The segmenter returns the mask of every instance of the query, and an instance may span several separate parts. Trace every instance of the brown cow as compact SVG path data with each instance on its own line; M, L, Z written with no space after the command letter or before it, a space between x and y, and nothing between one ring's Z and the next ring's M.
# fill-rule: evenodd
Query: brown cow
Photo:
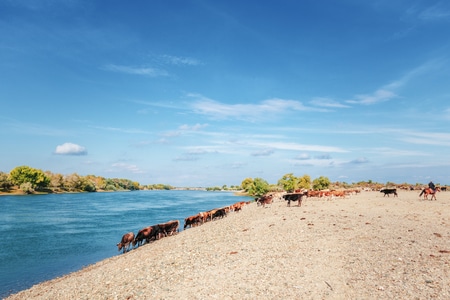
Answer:
M190 227L194 227L200 224L201 220L201 218L200 214L198 214L196 215L187 217L184 221L184 228L185 230L188 226Z
M160 225L152 225L139 230L134 240L133 241L133 248L137 243L139 247L143 242L145 238L145 243L149 243L151 240L155 240L159 238L160 231L159 226Z
M180 222L177 220L172 220L165 223L159 224L160 233L160 237L163 236L168 237L166 236L170 236L178 232Z
M240 211L245 204L246 206L246 202L242 201L241 202L237 202L232 205L231 204L231 208L230 206L231 210L235 211L236 212Z
M133 232L130 232L123 235L120 243L117 244L118 248L118 252L119 251L123 248L123 253L129 251L130 246L133 241L134 241L134 237L135 237Z
M273 200L273 195L271 194L269 195L264 195L261 197L256 199L258 207L259 206L263 206L265 208L266 205L271 204L272 204Z
M225 208L218 208L220 209L215 209L211 216L211 220L216 220L214 219L222 218L227 216L227 209Z

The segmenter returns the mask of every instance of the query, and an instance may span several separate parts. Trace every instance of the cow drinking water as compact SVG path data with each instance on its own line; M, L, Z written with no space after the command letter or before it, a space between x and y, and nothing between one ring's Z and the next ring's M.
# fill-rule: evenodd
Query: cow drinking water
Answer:
M129 233L124 234L122 238L120 243L117 244L118 248L118 252L119 251L123 248L123 253L129 251L130 246L133 241L134 241L134 237L135 237L133 232L129 232Z

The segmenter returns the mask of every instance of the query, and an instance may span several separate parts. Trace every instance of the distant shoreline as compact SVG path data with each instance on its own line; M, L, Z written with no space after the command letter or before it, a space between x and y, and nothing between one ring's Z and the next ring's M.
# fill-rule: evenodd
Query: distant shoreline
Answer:
M112 192L110 193L119 192L133 192L130 190L108 191L103 190L99 190L94 192L76 191L53 192L35 192L31 194L25 193L19 189L14 189L8 192L0 191L0 196L18 196L37 195L60 194L64 194L87 193L107 193ZM178 187L170 190L191 191L209 191L205 188ZM238 196L250 196L243 190L238 191L234 190L223 190L217 191L210 191L213 192L232 192ZM141 191L151 191L147 189L138 190ZM151 190L154 191L164 191L164 189L159 190Z

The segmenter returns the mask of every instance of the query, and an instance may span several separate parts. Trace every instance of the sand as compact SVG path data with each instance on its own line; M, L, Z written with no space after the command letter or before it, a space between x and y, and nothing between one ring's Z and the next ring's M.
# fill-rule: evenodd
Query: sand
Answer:
M399 197L384 197L380 192L364 192L344 198L327 199L309 198L303 201L302 207L297 207L297 201L290 207L280 198L267 208L258 207L255 202L245 206L242 211L229 213L227 217L195 227L100 262L74 273L39 284L11 296L6 299L450 299L450 192L439 192L436 201L420 200L418 191L399 191Z

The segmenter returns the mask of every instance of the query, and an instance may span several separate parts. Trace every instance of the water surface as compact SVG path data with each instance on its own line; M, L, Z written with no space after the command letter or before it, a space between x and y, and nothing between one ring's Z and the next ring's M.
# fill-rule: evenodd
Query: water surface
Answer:
M151 225L178 219L182 230L184 218L202 211L224 206L240 201L248 201L248 197L235 196L228 192L182 191L135 191L131 192L95 193L13 196L0 196L0 230L3 248L0 252L0 297L4 297L12 293L29 288L33 285L77 270L106 258L119 254L116 246L124 233L132 231L136 234L139 229Z

